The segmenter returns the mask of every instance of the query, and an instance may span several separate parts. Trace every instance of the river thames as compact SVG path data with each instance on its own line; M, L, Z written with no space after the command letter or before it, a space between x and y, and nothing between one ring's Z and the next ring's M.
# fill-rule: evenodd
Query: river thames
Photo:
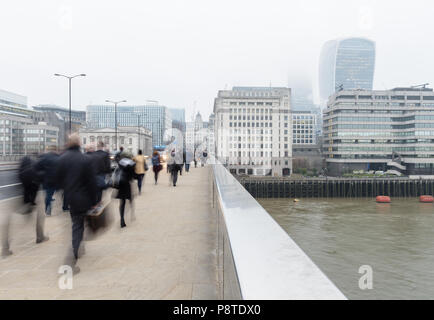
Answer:
M392 204L377 204L374 199L338 199L302 199L298 202L293 202L293 199L256 199L292 238L349 299L434 299L434 204L419 203L417 199L392 199ZM358 269L365 264L373 268L373 289L359 289L359 280L362 276Z

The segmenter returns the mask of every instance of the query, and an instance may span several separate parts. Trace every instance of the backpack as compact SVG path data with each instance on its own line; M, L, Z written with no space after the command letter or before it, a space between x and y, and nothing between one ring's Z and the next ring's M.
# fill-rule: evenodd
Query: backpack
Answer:
M154 166L158 166L160 164L159 159L160 158L156 155L152 157L152 165Z

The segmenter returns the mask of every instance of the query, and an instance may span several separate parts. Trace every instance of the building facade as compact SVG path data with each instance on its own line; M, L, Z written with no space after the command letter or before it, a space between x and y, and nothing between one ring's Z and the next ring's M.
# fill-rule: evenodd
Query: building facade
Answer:
M118 127L117 138L118 136L118 148L122 146L126 150L130 152L134 155L138 155L138 150L141 150L145 156L151 156L153 148L152 143L152 132L146 128L140 127L141 128L133 127ZM107 149L112 150L116 150L116 134L114 128L81 128L79 133L83 146L91 145L96 146L99 141L103 141Z
M292 111L292 119L293 141L293 145L315 145L317 142L317 118L316 114L306 111Z
M48 146L58 146L58 139L59 129L44 122L45 119L44 114L38 111L32 110L27 107L27 97L3 90L0 90L0 156L5 159L7 157L29 155L36 155L45 152Z
M199 157L202 152L208 149L208 145L209 141L208 136L209 136L208 127L207 123L203 121L201 114L198 112L195 117L194 122L187 122L186 125L185 140L185 144L186 150L197 157Z
M58 128L51 126L46 123L42 122L35 124L32 120L22 116L0 114L0 155L4 157L9 156L37 155L45 152L49 146L53 146L58 147Z
M290 88L274 87L235 87L231 90L220 90L214 104L215 124L215 139L217 158L226 165L233 174L288 176L292 173L292 141L291 92Z
M65 146L67 142L69 133L69 109L54 105L39 105L33 107L33 109L43 114L44 120L51 125L57 127L59 130L59 149ZM71 124L72 132L78 132L80 128L86 124L86 111L71 110Z
M323 152L326 158L329 175L339 175L357 170L370 171L390 171L391 173L411 175L434 175L434 91L429 88L409 87L411 88L397 88L390 90L344 90L336 93L330 97L327 108L324 112L323 128L324 132Z
M153 142L153 146L160 146L164 144L164 132L172 128L172 122L171 115L167 107L153 104L154 105L139 105L135 106L121 105L117 105L117 118L118 126L124 126L134 127L141 126L147 128L152 131ZM87 123L90 128L115 128L115 107L112 105L89 105L87 108Z
M322 102L327 101L329 97L336 91L341 89L345 90L360 89L373 90L373 84L375 65L375 42L368 39L360 38L346 38L333 40L326 42L323 47L321 52L319 68L319 82L320 98Z

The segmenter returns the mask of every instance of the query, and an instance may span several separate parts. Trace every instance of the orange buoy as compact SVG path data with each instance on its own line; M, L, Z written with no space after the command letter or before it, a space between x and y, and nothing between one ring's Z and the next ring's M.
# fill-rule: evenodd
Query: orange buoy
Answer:
M434 201L434 197L429 195L423 195L419 197L420 202L427 203L433 203Z
M376 198L376 202L381 203L390 203L391 201L390 197L388 196L377 196Z

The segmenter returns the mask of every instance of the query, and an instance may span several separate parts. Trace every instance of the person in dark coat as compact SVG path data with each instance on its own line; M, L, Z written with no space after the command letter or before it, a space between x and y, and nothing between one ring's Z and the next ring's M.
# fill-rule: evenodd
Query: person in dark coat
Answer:
M106 181L106 176L111 173L111 166L109 153L103 150L105 146L103 141L99 141L97 147L97 151L92 153L92 157L96 175L98 192L97 195L97 202L99 203L102 198L102 191L108 188Z
M54 146L50 146L45 154L40 157L35 166L37 171L43 178L42 185L45 192L45 212L47 216L51 216L51 203L53 200L53 196L56 190L56 173L57 163L59 156L56 152L57 148Z
M158 179L158 175L159 173L162 169L161 160L159 152L156 150L154 150L152 158L152 164L153 168L152 169L154 173L155 186L157 183Z
M119 161L120 174L119 185L119 190L116 198L120 200L120 218L121 218L120 222L121 228L127 227L124 219L126 200L128 199L130 202L130 207L133 208L133 196L131 190L131 181L133 180L135 172L135 162L128 158L124 158Z
M28 206L27 214L31 212L36 204L35 201L38 189L41 182L41 176L36 172L35 167L35 163L30 157L26 156L21 161L19 169L19 179L22 184L24 191L23 196L24 204Z
M73 256L69 254L66 263L72 267L74 273L79 272L79 268L75 265L78 258L78 254L84 231L84 223L86 212L96 205L97 195L96 176L94 168L91 158L81 153L80 148L80 137L76 134L72 134L69 138L68 148L59 159L56 174L56 179L59 189L63 189L70 207L70 214L72 222L72 249Z

